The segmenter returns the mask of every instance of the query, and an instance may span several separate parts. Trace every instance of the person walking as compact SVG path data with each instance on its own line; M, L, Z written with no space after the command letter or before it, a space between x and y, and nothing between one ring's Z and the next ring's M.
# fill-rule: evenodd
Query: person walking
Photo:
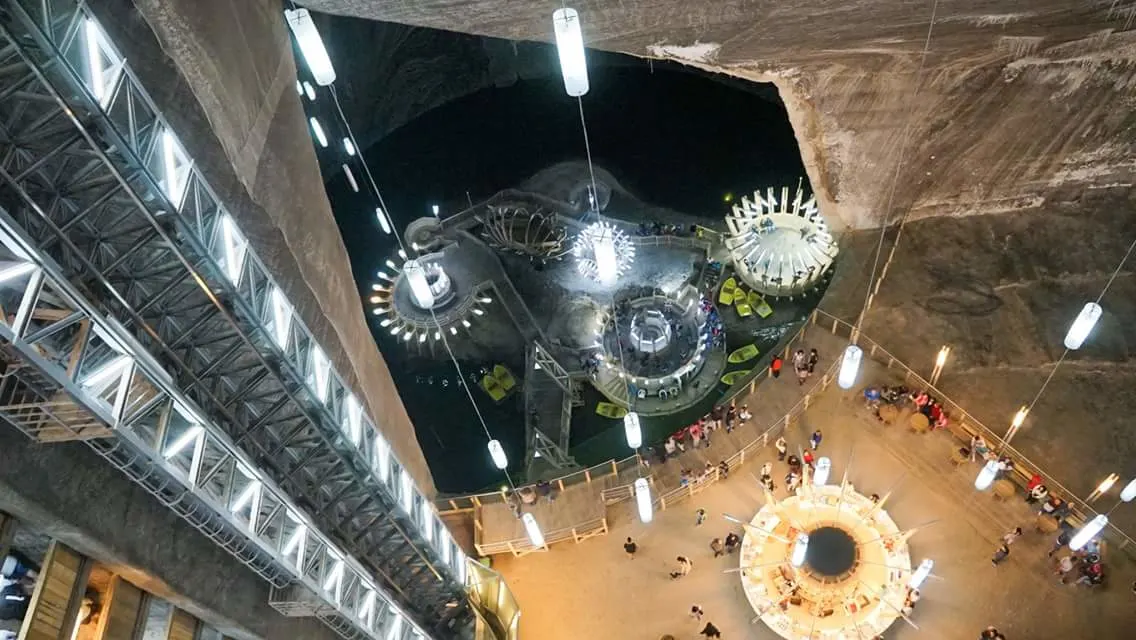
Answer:
M692 562L688 559L682 556L676 556L677 567L676 570L671 572L670 575L671 579L677 579L689 574L692 569Z
M627 537L623 547L629 559L634 559L635 555L637 551L637 544L633 541L631 537Z
M808 376L808 372L806 366L801 366L803 367L796 368L795 371L799 386L803 386Z
M996 566L1007 558L1010 553L1009 547L1006 543L1001 544L992 557L992 566Z
M721 540L718 538L713 538L710 543L710 547L714 555L713 557L716 558L722 556L724 553L724 547Z
M700 634L704 636L708 639L713 638L721 639L721 633L719 629L710 622L707 622Z
M1022 531L1021 527L1018 527L1013 530L1008 532L1002 536L1003 543L1007 546L1011 545L1022 535Z
M822 434L819 429L814 431L810 439L811 448L814 450L818 449L819 446L822 440Z
M792 361L795 370L799 371L807 368L806 355L804 349L799 349L793 354Z
M1076 566L1071 555L1065 555L1059 560L1055 574L1059 577L1059 581L1062 585L1067 583L1067 579L1075 567Z
M695 620L700 622L704 614L704 611L699 604L693 604L690 611L690 617Z
M700 526L705 520L706 516L706 512L703 508L698 508L695 513L696 517L696 526Z
M773 378L779 378L782 367L782 360L779 355L775 355L771 361L770 366L770 372Z
M795 492L799 485L800 481L800 476L796 472L790 471L786 477L786 485L787 491L791 494Z
M1072 537L1072 535L1069 530L1065 529L1058 536L1055 540L1054 545L1048 553L1050 557L1064 546L1068 545Z
M807 370L809 375L814 374L815 368L819 361L819 355L817 349L811 347L807 362Z
M727 534L725 541L725 548L726 552L732 554L736 549L740 543L740 537L734 531Z
M784 437L780 436L775 443L775 447L778 453L778 461L784 461L787 453L787 443Z

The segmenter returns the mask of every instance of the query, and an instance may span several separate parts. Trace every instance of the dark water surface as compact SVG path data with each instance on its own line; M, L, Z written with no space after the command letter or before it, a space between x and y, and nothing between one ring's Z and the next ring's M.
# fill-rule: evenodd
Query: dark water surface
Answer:
M726 211L725 195L740 196L766 186L795 185L804 172L797 145L782 104L771 86L718 81L707 75L656 64L653 74L646 64L636 67L600 67L593 70L591 92L583 98L593 158L639 200L719 223ZM468 191L474 202L516 185L554 163L582 159L584 148L577 102L565 95L560 77L520 81L511 87L487 89L432 110L384 138L365 152L398 229L440 204L446 212L464 208ZM373 324L377 341L393 375L441 492L462 492L500 484L501 476L489 463L485 437L450 362L417 357ZM328 179L328 189L362 295L367 295L375 273L397 248L391 238L380 234L368 198L349 191L341 174ZM502 440L517 469L524 452L522 396L517 393L496 406L474 385L473 394L494 435ZM602 424L580 415L580 433L572 440L588 444L577 453L584 464L627 455L621 438L602 437ZM519 375L517 354L488 354L462 363L467 374L503 361ZM668 430L670 421L650 426L651 436ZM594 397L589 404L576 411L594 413ZM730 349L746 342L730 335Z

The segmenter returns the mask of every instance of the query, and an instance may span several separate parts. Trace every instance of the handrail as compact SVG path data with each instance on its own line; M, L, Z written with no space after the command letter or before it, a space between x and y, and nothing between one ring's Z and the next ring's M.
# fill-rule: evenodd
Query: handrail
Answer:
M1058 493L1071 504L1074 520L1086 521L1098 514L1094 509L1017 450L1007 445L1003 439L920 375L873 340L860 333L856 339L869 357L889 368L897 367L904 372L905 380L913 381L944 403L955 422L954 428L966 434L979 433L1000 451L1009 454L1015 461L1015 473L1011 479L1021 486L1035 473L1042 476L1051 493ZM836 359L819 381L790 409L756 438L726 460L727 468L732 472L758 449L767 445L769 437L778 429L787 427L807 409L814 395L827 389L834 379L840 360ZM596 481L595 471L604 470L602 477L615 476L640 464L636 455L618 461L612 460L550 481L563 491L565 487L584 481ZM655 499L657 506L663 509L696 494L720 479L719 471L716 467L712 474L703 480L657 493ZM833 335L847 333L850 338L855 331L853 325L817 308L790 340L786 348L803 337L809 325L824 325ZM483 502L507 502L507 496L501 492L467 496L441 498L437 501L439 512L467 511ZM631 492L617 485L600 492L606 504L610 504L630 498ZM1136 543L1130 535L1110 522L1107 532L1120 539L1120 549L1136 548ZM733 396L756 385L756 377L749 384L739 388ZM461 508L462 500L471 503L468 508ZM949 434L956 437L955 431L948 430Z
M1040 475L1052 494L1054 487L1071 506L1075 516L1082 521L1090 520L1098 514L1096 510L1019 451L1006 443L1003 438L972 415L914 370L869 337L859 332L857 342L867 347L868 356L879 361L877 354L886 355L886 365L890 368L897 364L905 373L905 380L911 379L947 406L947 412L956 422L955 427L971 435L967 425L971 426L1001 453L1009 455L1015 462L1015 474L1013 479L1023 486L1033 474ZM850 335L856 330L851 324L817 308L813 315L813 324L817 324L817 318L821 316L832 321L834 335L838 326L848 327ZM1121 548L1125 548L1131 543L1136 543L1131 536L1110 522L1108 526L1112 533L1122 538Z

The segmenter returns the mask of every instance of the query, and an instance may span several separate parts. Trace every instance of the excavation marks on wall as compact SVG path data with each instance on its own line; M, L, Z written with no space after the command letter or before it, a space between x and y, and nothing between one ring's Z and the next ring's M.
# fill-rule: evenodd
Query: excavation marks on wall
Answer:
M935 284L928 289L933 293L925 297L917 297L915 302L928 311L945 315L960 315L974 317L991 315L1002 306L1003 302L990 283L972 274L958 270L958 265L942 265L928 264L925 269Z

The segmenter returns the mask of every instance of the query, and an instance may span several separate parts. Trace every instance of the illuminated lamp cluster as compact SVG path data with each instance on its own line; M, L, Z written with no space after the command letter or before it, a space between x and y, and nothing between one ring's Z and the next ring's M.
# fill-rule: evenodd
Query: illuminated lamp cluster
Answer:
M573 251L579 272L583 275L603 284L612 284L629 270L635 259L635 249L629 236L611 223L600 221L590 225L580 232L575 241Z
M440 253L409 259L404 251L400 250L401 265L389 259L385 263L391 274L384 270L377 273L379 280L371 285L372 292L368 299L371 314L379 318L379 326L406 343L422 344L429 340L441 340L443 331L447 331L457 336L460 328L470 330L474 318L486 314L483 306L492 302L492 298L480 295L455 302L457 295L455 285L443 267Z

